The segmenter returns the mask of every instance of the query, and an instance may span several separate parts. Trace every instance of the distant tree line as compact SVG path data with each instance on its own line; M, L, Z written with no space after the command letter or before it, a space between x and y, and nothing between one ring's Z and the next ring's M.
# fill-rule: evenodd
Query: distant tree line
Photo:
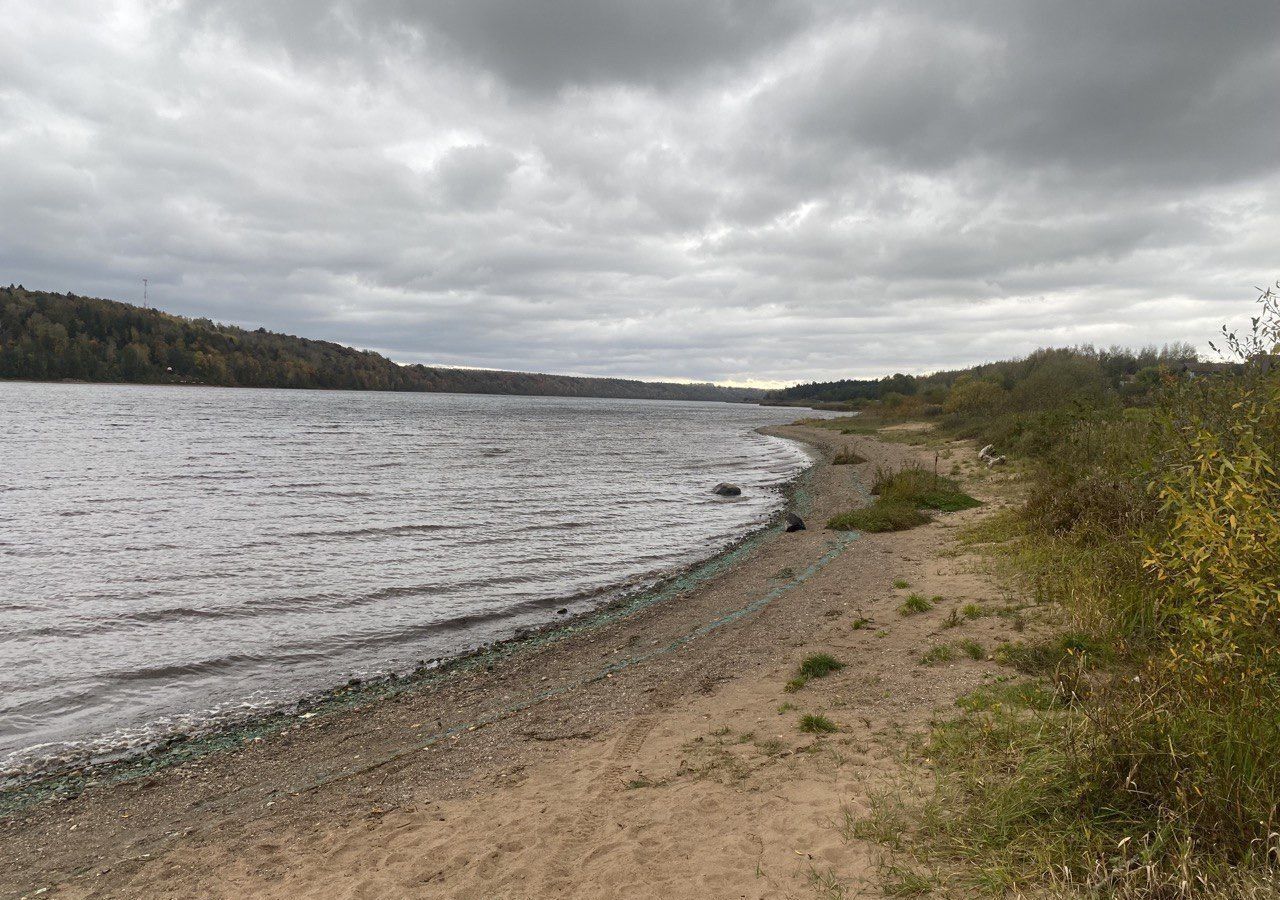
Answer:
M838 405L854 409L871 404L911 407L918 412L950 413L1031 411L1060 407L1068 398L1097 404L1110 395L1122 398L1144 394L1158 382L1161 372L1205 368L1197 359L1195 348L1184 342L1162 347L1147 347L1137 351L1124 348L1097 349L1089 345L1038 350L1023 358L983 364L960 370L943 371L923 376L896 374L879 379L810 383L768 392L763 402L787 405Z
M879 400L888 393L895 392L908 396L915 394L917 389L917 379L911 375L896 374L878 379L846 379L830 382L813 382L767 392L766 401L786 405L807 405L814 402L823 403L839 403L851 401L866 401Z
M260 329L250 330L216 323L206 318L192 319L109 300L28 290L12 285L0 288L0 378L257 387L475 393L653 399L743 401L759 399L763 391L703 384L680 384L398 364L376 353Z

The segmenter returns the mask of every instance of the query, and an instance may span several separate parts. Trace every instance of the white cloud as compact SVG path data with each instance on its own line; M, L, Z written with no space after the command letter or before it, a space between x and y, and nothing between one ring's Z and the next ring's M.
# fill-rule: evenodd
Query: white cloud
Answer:
M758 0L663 3L351 0L333 3L0 3L0 261L6 281L134 300L144 274L159 306L376 348L400 360L591 374L771 382L947 367L1074 341L1133 343L1210 337L1215 322L1245 311L1252 285L1275 278L1280 172L1272 88L1280 79L1280 29L1271 3L1258 0L1211 8L1191 0L1110 5L1003 2L836 5Z

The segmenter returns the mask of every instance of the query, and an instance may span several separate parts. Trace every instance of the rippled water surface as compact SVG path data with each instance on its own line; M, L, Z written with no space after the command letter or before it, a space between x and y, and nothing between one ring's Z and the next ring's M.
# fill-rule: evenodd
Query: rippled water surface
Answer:
M67 753L101 752L154 735L286 702L354 675L412 668L417 660L445 655L555 617L558 606L581 609L627 587L707 556L763 521L783 503L779 487L808 463L799 445L753 432L759 425L792 421L796 411L730 404L450 395L0 383L0 775L27 770ZM721 479L743 485L742 499L723 501L709 491Z

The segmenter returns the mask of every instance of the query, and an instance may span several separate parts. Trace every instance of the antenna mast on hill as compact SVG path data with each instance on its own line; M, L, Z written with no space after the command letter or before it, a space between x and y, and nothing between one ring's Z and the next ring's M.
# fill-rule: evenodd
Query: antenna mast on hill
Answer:
M147 309L148 303L148 286L149 278L143 278L144 292L144 298L143 307Z

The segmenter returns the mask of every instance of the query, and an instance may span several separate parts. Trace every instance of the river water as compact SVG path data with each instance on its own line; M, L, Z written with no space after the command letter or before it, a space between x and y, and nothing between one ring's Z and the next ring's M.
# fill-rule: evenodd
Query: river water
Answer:
M753 429L794 420L798 411L736 404L462 395L0 383L0 781L75 759L93 759L287 703L352 677L412 669L422 659L445 656L556 618L561 606L577 612L718 551L770 517L784 502L779 488L809 463L801 446ZM718 499L710 489L724 479L744 487L740 500Z

